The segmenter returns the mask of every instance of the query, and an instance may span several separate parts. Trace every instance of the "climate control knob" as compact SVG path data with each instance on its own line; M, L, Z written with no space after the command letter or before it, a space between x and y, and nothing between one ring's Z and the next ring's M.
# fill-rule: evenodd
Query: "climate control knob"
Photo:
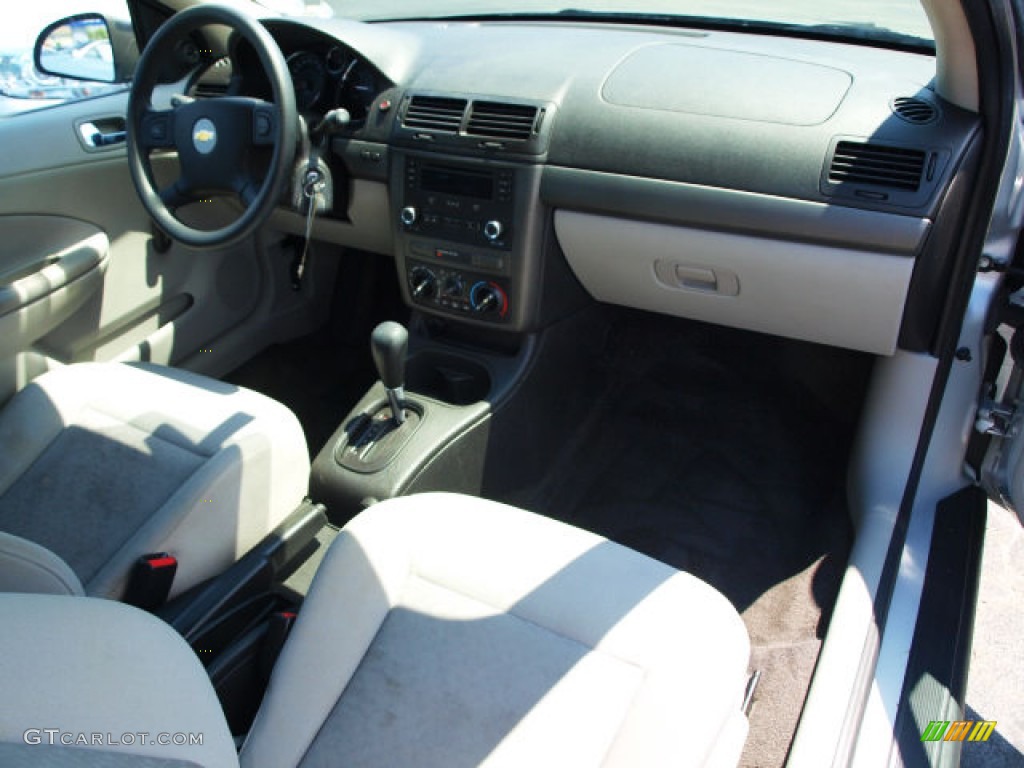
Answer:
M492 242L496 241L501 237L504 232L504 225L498 220L488 220L483 227L483 234L486 239Z
M409 276L409 282L411 294L414 299L427 299L432 297L436 293L437 287L437 278L431 270L425 267L417 266L412 269Z
M474 312L481 314L491 314L496 313L504 317L508 310L508 299L503 289L495 283L480 281L473 286L470 292L470 304Z
M412 206L405 206L400 213L400 220L403 225L407 227L413 226L418 220L418 212L416 208Z
M442 293L447 297L454 298L458 298L463 296L465 289L465 282L461 276L454 274L447 277L444 281L442 288Z

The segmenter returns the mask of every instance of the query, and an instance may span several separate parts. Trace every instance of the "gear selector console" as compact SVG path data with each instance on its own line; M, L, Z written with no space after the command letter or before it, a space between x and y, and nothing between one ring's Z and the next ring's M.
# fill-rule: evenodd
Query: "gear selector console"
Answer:
M410 390L406 389L407 358L409 334L402 325L387 320L376 327L370 337L370 350L380 378L349 413L313 462L309 490L312 497L325 504L332 521L340 526L371 500L427 490L453 490L479 493L487 435L485 426L491 409L485 399L490 389L490 378L484 367L458 357L419 352L410 359Z

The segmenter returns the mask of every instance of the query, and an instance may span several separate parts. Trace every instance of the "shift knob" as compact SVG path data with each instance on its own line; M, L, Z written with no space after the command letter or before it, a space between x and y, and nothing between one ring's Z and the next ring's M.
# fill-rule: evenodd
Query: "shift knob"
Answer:
M398 390L400 393L404 386L405 369L408 340L408 332L401 324L391 321L387 321L378 325L371 334L371 353L381 381L388 391Z

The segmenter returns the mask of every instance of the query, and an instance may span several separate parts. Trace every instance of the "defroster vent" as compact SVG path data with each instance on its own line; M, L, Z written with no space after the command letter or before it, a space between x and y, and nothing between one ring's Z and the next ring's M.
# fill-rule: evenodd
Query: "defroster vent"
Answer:
M935 122L938 117L938 110L936 106L927 100L915 97L899 97L892 100L891 105L892 112L906 122L916 125L925 125Z
M841 140L837 145L828 171L828 182L835 184L867 184L904 190L915 191L919 189L926 160L926 154L923 150Z
M529 140L537 126L538 108L534 106L485 101L473 101L465 133L475 136L500 140Z
M467 105L467 100L463 99L441 97L413 96L405 112L402 125L407 128L421 129L445 133L458 134Z

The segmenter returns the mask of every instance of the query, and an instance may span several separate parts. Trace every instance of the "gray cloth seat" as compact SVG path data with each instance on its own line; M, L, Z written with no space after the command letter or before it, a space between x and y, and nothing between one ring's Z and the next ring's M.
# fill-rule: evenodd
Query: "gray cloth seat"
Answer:
M144 553L167 551L179 559L172 596L224 570L278 524L302 500L308 484L309 454L299 422L285 406L257 393L177 369L145 364L83 363L55 369L40 376L15 395L0 412L0 590L82 594L116 598L123 594L133 562Z
M351 765L380 766L724 766L737 764L747 730L741 707L750 646L743 623L727 600L703 582L597 536L527 512L466 496L430 494L387 501L362 512L343 529L326 555L271 678L269 689L239 757L243 766ZM0 665L5 665L5 715L0 741L12 741L33 722L56 722L66 730L85 727L72 716L56 721L38 706L23 716L21 700L41 696L33 668L51 663L33 644L32 633L45 633L31 603L10 606L11 597L53 601L53 597L0 596L0 611L15 618L16 628L0 627ZM205 765L236 765L234 755L182 751L156 753ZM87 619L60 625L65 638L88 634ZM160 712L162 731L189 730L165 709ZM223 740L223 718L203 709L217 740ZM109 725L123 730L146 718L141 714ZM96 678L95 697L119 696ZM89 730L108 727L99 719L92 719ZM15 662L8 661L7 650L16 644Z
M106 599L62 595L1 593L0 602L0 677L4 682L4 715L0 720L0 742L36 748L36 757L28 765L83 765L62 759L64 751L94 750L93 766L106 766L109 753L128 754L137 757L185 761L209 768L238 765L234 744L217 697L198 658L180 636L166 624L142 610Z

